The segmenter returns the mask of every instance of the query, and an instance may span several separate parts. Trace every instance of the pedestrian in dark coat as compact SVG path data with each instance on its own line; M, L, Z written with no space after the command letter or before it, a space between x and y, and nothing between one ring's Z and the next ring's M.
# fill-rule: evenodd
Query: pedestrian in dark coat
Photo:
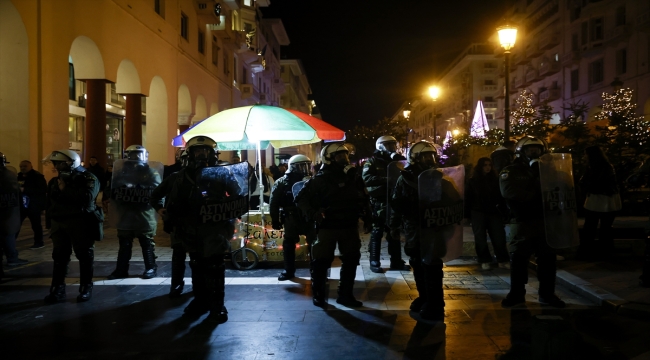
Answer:
M46 202L47 183L44 176L39 172L33 169L31 162L27 160L23 160L20 164L20 172L18 175L18 181L21 191L21 198L20 219L21 225L24 221L28 217L34 234L34 242L30 249L39 249L44 247L43 236L43 232L41 220L41 214L45 208Z

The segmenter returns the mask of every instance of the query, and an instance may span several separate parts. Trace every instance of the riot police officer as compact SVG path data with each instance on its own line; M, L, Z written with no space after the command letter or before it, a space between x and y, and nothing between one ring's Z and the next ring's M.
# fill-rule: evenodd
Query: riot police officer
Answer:
M50 304L65 301L66 297L65 286L65 278L73 249L79 262L80 274L80 282L78 302L84 302L91 299L93 286L92 282L94 263L94 242L103 239L103 214L95 203L100 187L99 181L95 176L80 165L80 158L76 152L66 149L55 151L44 159L45 162L51 162L57 170L59 175L56 182L50 192L51 237L53 244L53 273L50 294L45 297L45 303Z
M18 258L18 252L16 249L16 234L20 227L20 187L15 173L6 167L7 162L4 154L0 151L0 280L3 276L2 261L3 252L6 253L8 266L19 266L28 262Z
M311 175L311 160L305 155L298 154L291 157L288 163L289 167L285 174L276 181L272 189L270 200L270 212L273 229L280 230L284 227L283 253L285 270L279 275L278 280L283 281L291 279L295 276L295 259L296 245L299 241L299 235L305 235L307 244L312 244L315 239L315 229L313 221L307 221L300 210L295 206L293 189L295 184L309 179Z
M512 239L509 246L511 254L511 282L510 291L502 303L503 308L525 303L525 285L528 281L528 262L531 255L535 253L537 260L537 275L539 282L539 302L563 309L565 303L555 295L556 263L556 251L547 244L545 231L544 214L539 167L539 159L547 150L546 142L535 137L527 136L519 141L516 146L517 157L512 164L505 167L500 174L500 190L507 203L514 218L514 222L511 226Z
M151 204L163 218L168 218L173 222L174 236L182 242L184 250L189 252L194 298L184 310L185 316L197 317L209 311L208 320L219 323L227 322L229 313L224 305L225 289L225 273L224 254L229 250L229 242L234 232L234 225L230 220L222 220L221 214L214 214L218 220L212 221L212 210L205 207L205 201L215 196L222 200L236 194L243 199L242 209L247 209L246 202L237 183L225 179L207 182L210 188L202 188L202 175L207 168L214 168L217 161L216 142L208 137L198 136L187 141L188 165L178 172L164 180L154 191L151 198ZM167 195L167 187L172 187ZM207 213L209 219L204 218Z
M163 219L163 230L170 234L170 239L172 251L171 266L171 280L170 291L168 295L171 298L177 298L182 295L185 283L184 281L186 254L185 250L180 239L175 235L173 222L168 218ZM166 166L165 171L164 179L156 191L164 197L165 201L163 207L167 208L168 196L171 192L176 179L165 181L169 177L174 177L178 176L178 170L168 174L167 170L174 171ZM188 157L187 150L184 148L178 157L182 169L188 165Z
M361 307L363 303L355 299L353 292L356 269L359 264L361 243L358 231L359 204L356 200L358 194L355 182L356 168L350 164L348 156L349 151L342 142L326 144L321 151L321 156L324 164L320 171L310 180L305 185L296 198L297 205L309 219L318 222L318 229L317 238L311 248L311 262L310 267L314 305L321 307L326 306L327 292L326 284L327 278L327 272L334 258L334 254L337 243L340 254L341 264L337 303L350 307Z
M125 151L125 160L115 161L110 195L112 200L111 205L114 209L111 217L117 230L117 234L119 241L119 247L116 268L108 277L108 279L119 279L128 277L129 262L132 254L133 239L138 238L142 252L145 269L141 277L146 280L157 276L157 266L155 262L155 245L154 238L157 226L156 212L149 202L151 193L161 182L162 163L148 161L148 151L142 145L131 145Z
M406 237L405 252L410 258L409 262L412 268L419 296L412 303L410 307L412 311L419 312L421 317L428 320L442 320L444 316L443 263L439 257L431 257L429 264L422 261L428 255L423 253L423 242L430 240L422 236L420 226L420 215L418 209L419 198L418 177L424 171L435 168L436 164L435 160L436 148L430 143L423 140L412 145L408 152L408 164L401 173L397 181L391 202L393 212L391 217L401 217Z
M399 223L391 225L392 229L387 226L386 221L387 193L387 168L389 163L393 161L406 160L403 156L396 153L397 145L397 140L392 136L381 136L376 141L376 150L373 155L365 163L363 167L362 178L369 196L372 213L372 230L370 238L369 248L370 268L372 272L379 273L383 272L380 261L381 247L381 241L385 231L387 232L386 239L388 246L388 252L390 256L390 265L389 270L394 270L407 271L411 268L401 259L401 242L399 236ZM391 234L396 235L394 238Z

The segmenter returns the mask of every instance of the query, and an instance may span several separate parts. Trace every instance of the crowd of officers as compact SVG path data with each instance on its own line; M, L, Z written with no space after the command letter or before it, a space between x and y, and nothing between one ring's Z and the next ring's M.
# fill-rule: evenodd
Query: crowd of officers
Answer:
M390 257L389 271L413 271L419 297L412 302L411 309L425 319L442 320L444 316L443 283L443 263L440 258L427 253L431 248L420 223L418 176L424 172L439 167L439 147L423 140L410 146L406 158L397 153L397 140L391 136L383 136L376 140L376 151L360 168L351 163L349 145L339 142L325 144L321 152L322 166L314 171L311 160L303 155L295 155L289 160L287 172L273 185L270 200L270 213L274 230L284 229L284 270L278 277L282 281L295 277L295 247L301 235L305 236L309 246L313 305L326 307L328 295L327 275L338 247L341 264L337 303L350 307L362 307L352 292L361 254L361 242L358 229L359 218L369 211L373 222L369 250L370 270L376 273L384 272L380 260L381 239L385 236ZM120 217L117 224L119 247L116 268L108 279L127 278L133 240L138 237L146 266L142 278L157 277L153 239L156 232L156 213L163 218L173 249L170 297L178 297L183 292L186 254L189 254L194 298L185 310L185 316L196 317L209 312L209 319L220 324L228 320L228 313L225 305L225 271L224 256L229 250L237 218L202 223L196 210L205 202L205 191L200 190L198 177L204 169L228 165L218 160L217 144L211 138L200 136L189 140L172 174L161 178L160 173L148 165L148 152L138 144L127 149L122 171L134 177L133 183L151 190L147 203L121 203L128 209L117 210ZM103 212L95 201L100 190L98 178L80 164L80 157L71 150L56 150L44 160L52 163L59 175L50 182L48 215L51 219L51 237L54 245L52 283L44 302L49 304L66 301L65 280L72 250L79 261L80 273L79 302L88 301L92 298L93 281L94 242L102 239ZM501 192L510 209L514 223L511 246L511 290L501 305L509 307L524 303L528 259L533 252L538 257L539 301L555 307L564 307L564 302L555 295L555 252L545 241L537 160L547 149L544 141L528 137L517 143L516 153L495 154L503 168L500 177ZM219 183L211 192L224 202L240 192L236 179ZM395 185L389 185L388 164L399 161L400 172ZM405 237L404 252L409 258L410 267L402 259L402 237ZM114 175L111 196L120 188L132 186L116 184ZM389 207L393 213L389 218L385 215ZM140 215L128 213L137 208Z

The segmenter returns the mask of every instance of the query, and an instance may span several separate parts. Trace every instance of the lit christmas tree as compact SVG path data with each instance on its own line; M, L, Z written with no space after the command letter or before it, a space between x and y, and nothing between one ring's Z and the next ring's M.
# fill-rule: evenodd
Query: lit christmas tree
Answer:
M526 135L529 126L536 112L532 105L533 103L533 94L528 92L527 90L523 90L522 92L515 101L515 107L511 111L510 115L511 129L511 135L515 137L520 137Z
M596 120L601 120L608 119L609 123L606 129L603 129L605 134L604 139L600 139L602 144L610 144L609 153L613 155L618 155L618 161L621 161L626 155L633 156L637 156L642 153L647 152L648 142L650 139L650 122L644 119L643 115L640 116L636 114L637 104L632 102L634 94L632 89L627 88L618 90L612 94L602 93L603 100L602 111L596 114Z
M470 136L478 138L484 138L486 135L486 133L489 129L482 101L478 100L477 105L473 120L471 124L470 131Z

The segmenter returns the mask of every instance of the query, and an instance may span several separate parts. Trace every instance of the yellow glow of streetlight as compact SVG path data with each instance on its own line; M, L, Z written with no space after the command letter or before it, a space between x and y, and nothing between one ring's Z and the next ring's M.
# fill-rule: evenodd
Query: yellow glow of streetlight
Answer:
M514 46L516 41L517 33L517 28L509 25L505 25L498 28L497 29L500 44L504 49L506 51L510 51Z
M440 94L440 88L436 86L430 86L428 90L429 96L435 101L437 100Z
M459 134L459 130L458 129L454 129L452 132L453 137L454 136L457 136Z

